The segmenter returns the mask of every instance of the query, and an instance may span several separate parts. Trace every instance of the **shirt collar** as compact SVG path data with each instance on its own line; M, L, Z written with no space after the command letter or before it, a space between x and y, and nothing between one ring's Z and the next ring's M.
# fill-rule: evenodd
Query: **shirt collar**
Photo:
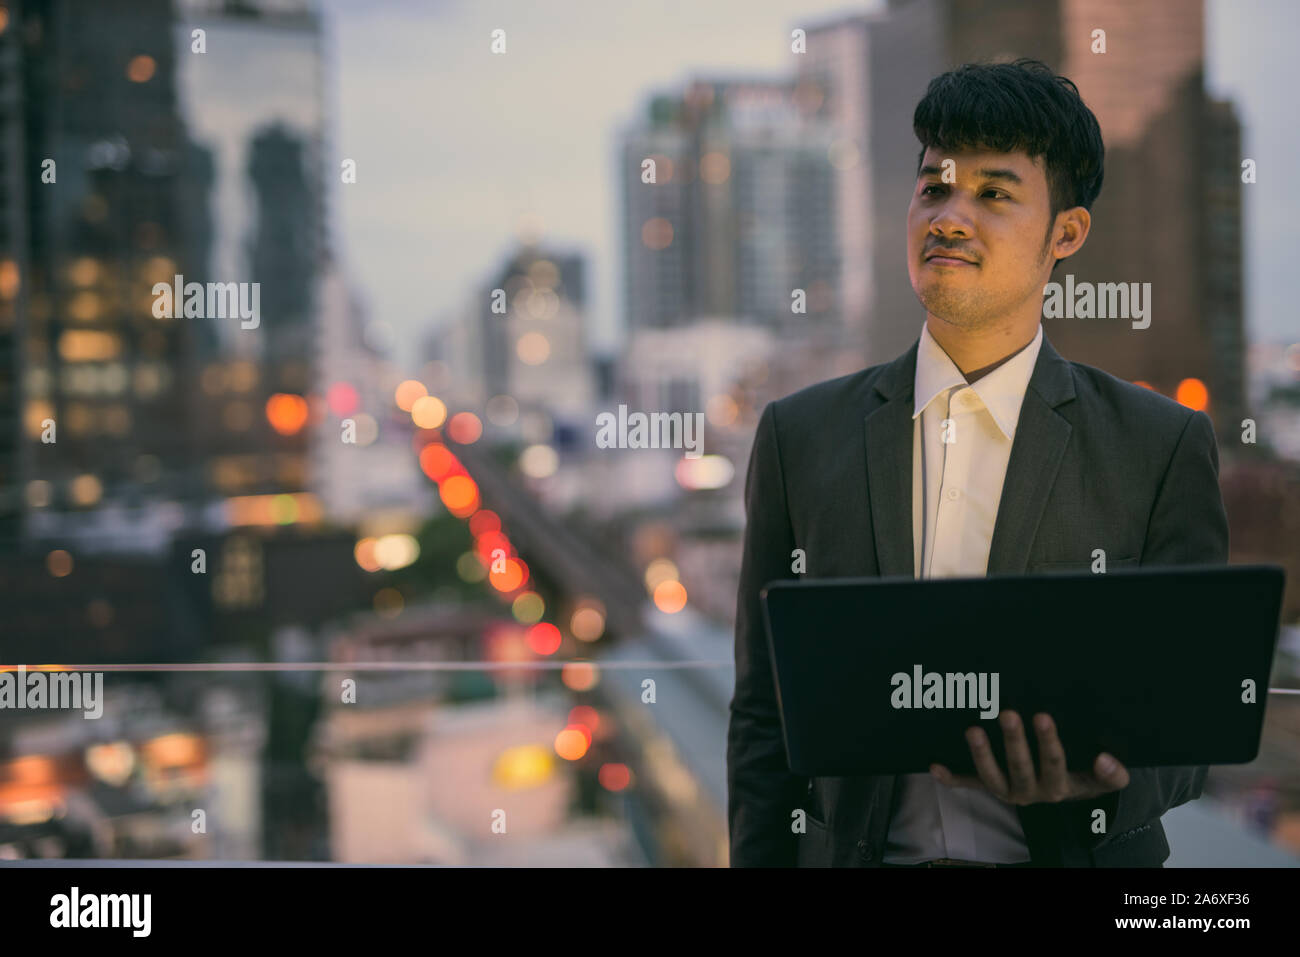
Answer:
M1012 358L969 386L989 411L998 427L1008 439L1013 439L1022 402L1040 350L1043 334L1040 322L1034 340ZM930 333L927 324L923 326L918 348L914 387L914 420L938 396L953 387L968 385L966 378Z

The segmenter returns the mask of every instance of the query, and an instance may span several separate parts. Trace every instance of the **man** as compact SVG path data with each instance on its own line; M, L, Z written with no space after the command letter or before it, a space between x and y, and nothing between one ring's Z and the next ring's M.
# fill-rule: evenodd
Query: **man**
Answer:
M804 550L807 578L976 576L1092 568L1103 552L1106 571L1138 565L1226 564L1229 534L1219 487L1217 446L1207 415L1058 355L1040 329L1043 289L1057 263L1083 247L1103 175L1103 144L1097 122L1072 83L1036 61L964 66L932 81L913 118L922 149L907 225L908 274L927 315L918 343L892 362L813 386L766 406L760 419L745 481L747 520L737 611L736 684L728 733L729 821L732 865L941 866L1160 866L1170 852L1159 817L1168 809L1199 797L1207 768L1125 769L1109 755L1096 755L1089 773L1070 773L1050 715L999 715L1008 765L998 766L983 730L967 736L978 774L959 778L936 764L928 775L799 778L787 767L758 593L768 581L792 577L792 552ZM1040 743L1037 766L1028 750L1029 733ZM1014 608L1006 611L1006 627L1017 627Z

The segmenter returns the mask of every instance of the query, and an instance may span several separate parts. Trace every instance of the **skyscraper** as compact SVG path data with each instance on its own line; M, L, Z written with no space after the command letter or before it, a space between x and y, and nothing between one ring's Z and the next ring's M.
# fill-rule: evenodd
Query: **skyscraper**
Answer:
M12 79L14 42L21 41L22 98L26 135L20 162L4 174L22 176L27 253L16 327L21 333L23 455L17 477L26 505L25 535L30 539L61 539L89 548L157 548L177 519L181 503L195 498L188 361L192 328L183 320L154 317L152 285L186 269L187 238L179 214L179 175L190 145L177 107L172 7L166 0L29 0L9 13L6 72Z
M311 483L308 448L321 415L318 376L320 285L327 253L323 168L324 115L319 17L304 0L250 3L221 0L182 0L183 37L202 30L207 52L184 56L178 78L185 117L213 159L209 169L192 163L190 182L207 178L214 201L206 232L206 280L256 284L259 307L258 322L207 322L198 363L197 383L203 415L195 424L204 494L216 502L251 496L304 492Z
M21 277L26 273L26 256L24 124L21 69L22 53L17 21L8 8L0 8L0 554L18 545L23 503L22 470L20 460L26 451L21 425L22 396L21 373L23 334L20 300L25 292Z
M319 255L321 228L317 215L318 178L309 162L313 155L301 137L279 124L258 131L249 145L247 173L256 206L256 225L249 240L247 253L251 280L259 284L265 325L261 325L261 384L256 400L259 407L270 409L273 395L305 396L315 387L317 286L321 264ZM259 471L258 493L306 488L308 429L289 431L258 423L273 461Z
M659 95L651 99L644 123L623 134L622 160L626 308L630 329L684 326L706 317L729 316L778 330L789 327L835 329L839 322L839 248L835 237L834 140L817 92L790 79L702 80L693 81L680 95ZM802 290L807 309L796 312L796 290Z

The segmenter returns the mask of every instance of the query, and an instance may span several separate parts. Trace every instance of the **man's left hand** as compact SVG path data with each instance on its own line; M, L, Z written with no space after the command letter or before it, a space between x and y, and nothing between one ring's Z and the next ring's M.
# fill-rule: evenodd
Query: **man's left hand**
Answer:
M966 735L978 777L955 775L942 765L931 764L931 774L949 787L983 787L1002 800L1015 805L1058 802L1092 797L1124 788L1130 781L1129 773L1118 760L1104 752L1094 760L1092 773L1071 772L1067 770L1066 758L1053 719L1043 712L1034 716L1041 768L1036 772L1022 723L1016 711L1003 711L998 719L1002 729L1009 773L1005 775L995 760L987 735L978 725L968 729Z

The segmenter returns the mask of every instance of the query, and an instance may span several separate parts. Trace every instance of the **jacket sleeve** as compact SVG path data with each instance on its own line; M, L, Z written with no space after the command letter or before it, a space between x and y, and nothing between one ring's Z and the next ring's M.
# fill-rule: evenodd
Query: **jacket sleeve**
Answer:
M792 570L795 543L788 513L773 404L769 403L762 412L750 456L745 486L746 523L737 603L735 641L735 690L731 701L727 743L728 811L731 866L795 866L798 838L792 827L792 812L803 804L809 779L795 776L788 770L759 595L762 586L776 579L798 577Z
M1141 566L1202 565L1227 565L1229 550L1228 524L1218 479L1219 463L1212 422L1204 412L1196 411L1189 417L1155 499L1140 562ZM1107 832L1093 840L1093 848L1104 846L1120 834L1159 818L1165 811L1200 797L1208 770L1207 766L1129 769L1130 783L1125 788L1085 803L1107 810Z

